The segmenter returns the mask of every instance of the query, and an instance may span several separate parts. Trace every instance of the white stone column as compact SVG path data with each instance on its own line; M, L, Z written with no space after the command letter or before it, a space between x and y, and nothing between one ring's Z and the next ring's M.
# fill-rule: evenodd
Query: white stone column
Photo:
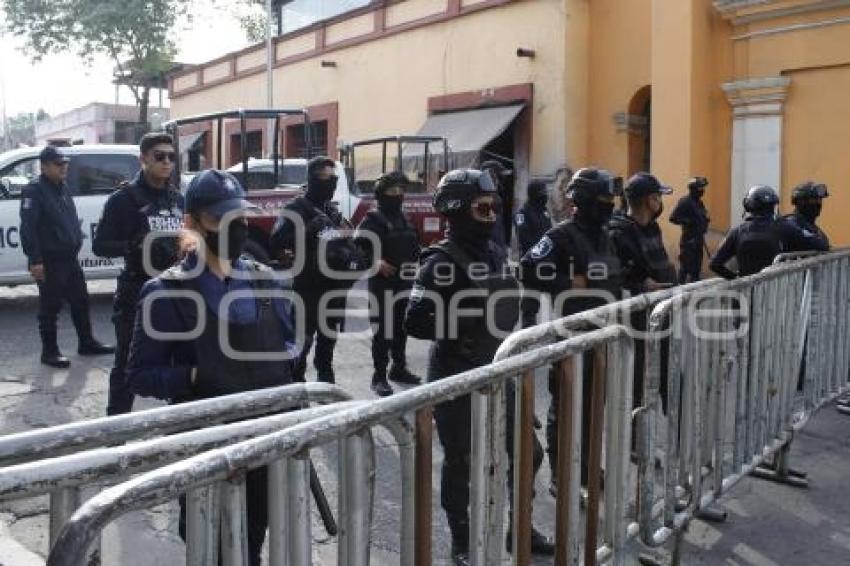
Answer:
M784 102L791 78L782 76L744 80L726 83L722 87L733 110L732 154L730 196L730 224L734 225L740 222L743 210L742 201L749 187L757 184L770 185L780 192L782 180L782 143Z

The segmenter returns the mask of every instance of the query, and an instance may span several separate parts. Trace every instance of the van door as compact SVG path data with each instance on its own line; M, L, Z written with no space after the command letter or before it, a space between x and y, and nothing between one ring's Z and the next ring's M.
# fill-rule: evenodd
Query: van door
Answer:
M0 181L5 189L0 192L0 283L23 283L29 279L27 261L22 249L20 239L20 216L21 194L23 189L29 182L38 178L40 174L40 163L37 155L10 163L0 171Z
M92 252L92 240L106 200L119 184L133 179L140 168L138 156L131 154L72 154L67 180L69 187L74 195L77 212L80 217L84 240L79 256L79 261L88 278L100 278L114 276L123 265L123 260L97 257Z

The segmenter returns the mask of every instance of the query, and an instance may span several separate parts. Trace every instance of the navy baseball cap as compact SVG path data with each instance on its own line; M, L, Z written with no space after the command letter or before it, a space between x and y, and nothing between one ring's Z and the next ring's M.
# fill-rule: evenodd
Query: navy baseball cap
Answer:
M237 179L231 173L210 169L201 172L191 180L185 194L185 213L190 214L195 214L203 211L220 218L229 212L237 210L257 210L256 206L244 199L245 191Z
M45 163L66 163L71 160L58 148L55 146L49 145L42 149L39 155L40 162Z
M631 176L623 190L626 197L632 199L656 193L661 194L670 194L673 192L672 188L661 184L659 180L654 176L645 172L641 172Z

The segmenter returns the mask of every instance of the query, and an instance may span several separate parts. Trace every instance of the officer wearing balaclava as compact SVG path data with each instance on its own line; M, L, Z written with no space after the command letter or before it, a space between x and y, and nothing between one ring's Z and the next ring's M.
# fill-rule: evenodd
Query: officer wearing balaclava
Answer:
M576 211L573 217L558 224L547 232L543 237L521 260L524 283L539 291L549 293L560 315L564 317L619 300L622 292L622 269L614 244L605 228L612 217L615 206L615 180L609 172L595 168L582 168L574 174L567 188L567 197L574 203ZM557 376L550 374L549 387L552 398L547 420L547 451L553 479L553 492L556 487L559 388ZM592 381L592 360L587 356L584 375L582 458L581 484L587 485L587 457L589 445L590 415L590 396Z
M293 289L302 299L304 307L304 333L301 353L294 372L294 381L304 381L307 357L315 335L316 343L314 363L319 381L334 383L335 377L332 364L338 318L329 315L329 311L338 310L342 302L337 299L321 301L326 293L350 287L354 280L329 277L328 271L356 271L361 269L362 258L351 237L341 230L342 218L332 202L338 178L335 171L335 162L326 156L312 158L308 164L306 193L286 205L284 209L298 216L302 222L296 222L282 214L274 228L270 241L272 254L276 257L291 257L299 253L304 253L303 268L294 276ZM304 235L304 250L297 249L298 235Z
M412 285L412 278L409 273L411 267L415 268L420 250L418 233L414 224L403 213L404 191L411 183L402 172L393 172L382 175L375 183L376 209L368 212L358 227L356 240L369 265L376 265L377 273L369 279L369 292L377 307L377 319L373 335L372 352L374 367L371 388L380 397L391 395L393 391L387 380L409 385L418 385L422 380L407 369L405 349L407 338L403 325L408 293ZM388 374L387 367L391 355L392 363ZM372 239L364 237L366 233L371 233Z
M514 330L519 317L519 283L507 269L506 250L492 241L491 237L501 206L495 180L487 172L471 169L449 171L441 180L434 195L434 209L449 221L448 238L423 252L415 282L411 292L405 323L408 334L417 338L434 341L429 360L427 381L431 382L490 363L503 339ZM469 394L435 406L434 413L439 438L444 450L441 484L441 504L446 513L452 537L451 555L454 565L469 565L469 523L471 436L471 407ZM551 555L555 552L552 540L532 529L532 553ZM537 446L535 452L535 472L543 461L542 447ZM508 434L507 453L512 455L512 434ZM508 401L508 423L514 422L511 415L512 403Z
M692 178L688 184L688 195L681 197L670 216L670 222L682 227L680 242L679 269L678 282L682 284L700 280L705 244L705 235L711 222L703 200L706 188L710 182L704 177L697 176Z
M817 219L821 213L824 199L829 196L826 185L807 181L795 187L792 192L792 203L795 208L793 213L784 217L786 222L792 227L797 236L789 244L789 251L829 251L830 247L829 239L825 233L816 223Z
M541 180L534 180L528 184L528 200L514 216L514 224L517 234L520 258L535 245L552 226L552 219L547 207L549 199L549 191L545 182ZM530 293L523 300L521 307L522 311L522 321L523 329L535 325L539 310L539 298Z

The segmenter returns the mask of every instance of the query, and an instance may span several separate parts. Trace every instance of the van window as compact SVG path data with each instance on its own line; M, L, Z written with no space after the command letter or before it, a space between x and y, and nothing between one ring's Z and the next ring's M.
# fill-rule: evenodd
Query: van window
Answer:
M89 154L91 155L74 155L71 159L68 182L71 187L76 187L81 195L110 193L122 182L132 180L140 168L138 157L131 155Z
M8 166L0 172L0 198L9 199L15 199L20 198L23 188L32 181L37 179L40 174L40 163L38 157L34 157L19 161Z

